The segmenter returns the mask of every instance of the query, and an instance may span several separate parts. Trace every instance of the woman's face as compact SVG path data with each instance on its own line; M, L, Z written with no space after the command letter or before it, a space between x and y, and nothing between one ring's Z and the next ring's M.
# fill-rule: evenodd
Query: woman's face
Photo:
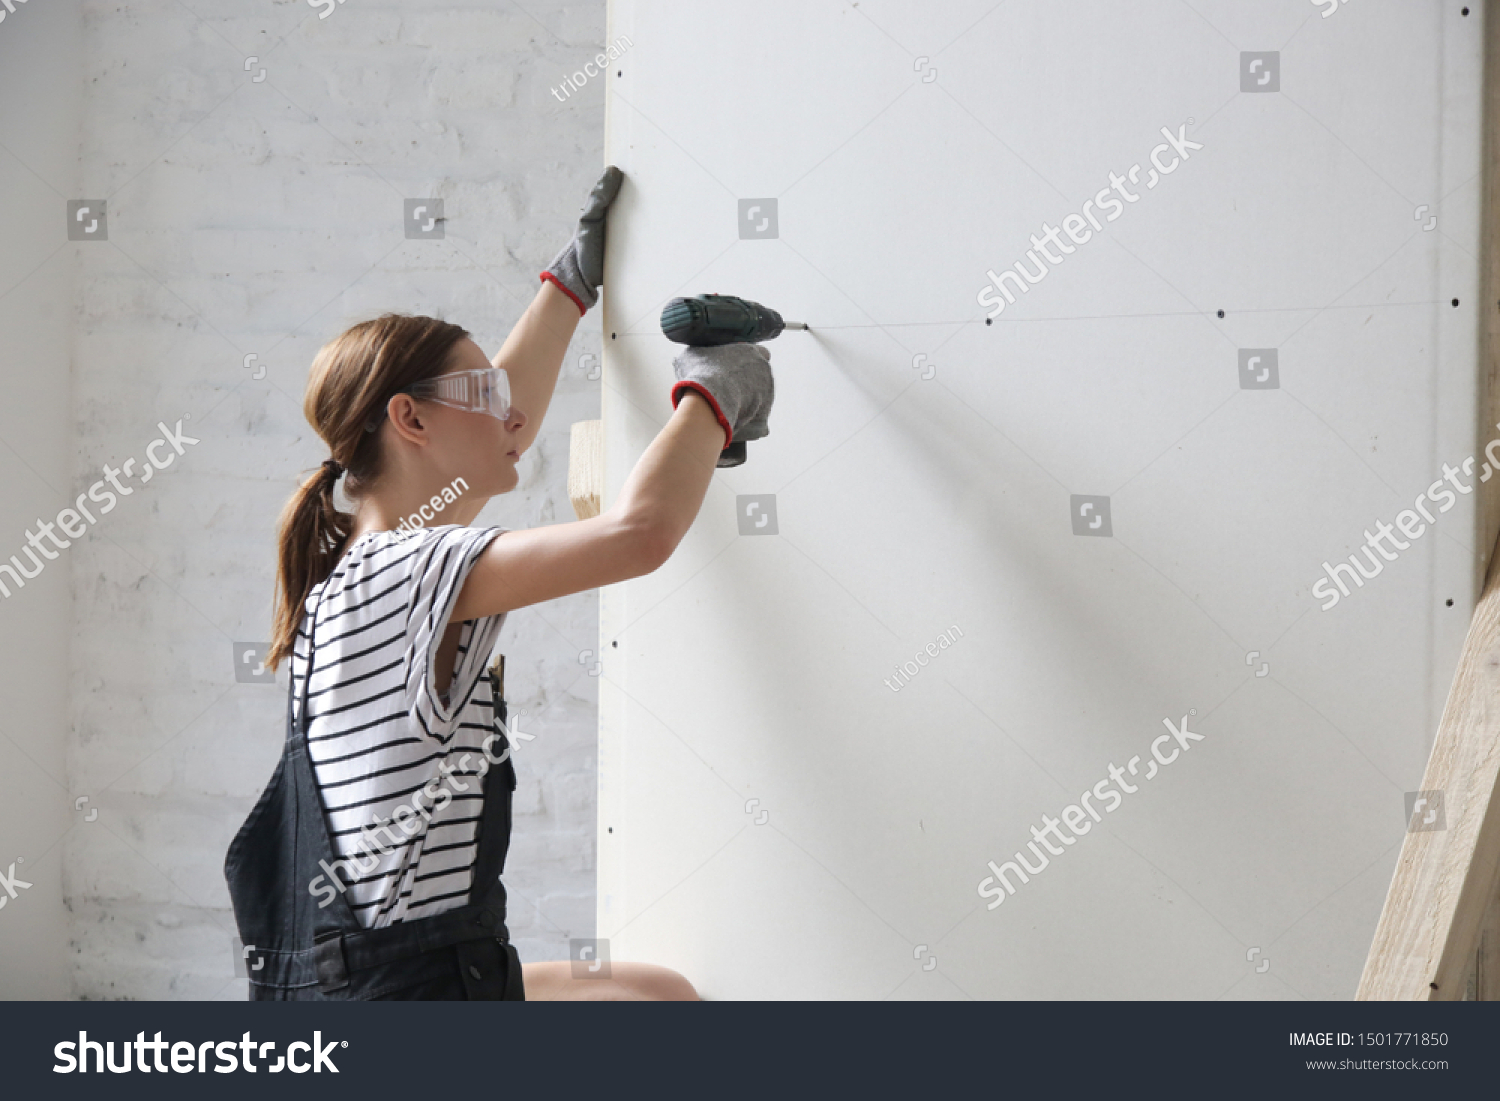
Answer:
M482 505L482 499L510 491L518 482L519 441L517 435L527 422L525 414L513 406L504 422L488 413L462 410L432 401L419 401L420 416L432 431L433 457L446 481L462 477L468 488L462 496ZM454 346L451 365L444 374L492 367L481 349L472 340L464 338Z

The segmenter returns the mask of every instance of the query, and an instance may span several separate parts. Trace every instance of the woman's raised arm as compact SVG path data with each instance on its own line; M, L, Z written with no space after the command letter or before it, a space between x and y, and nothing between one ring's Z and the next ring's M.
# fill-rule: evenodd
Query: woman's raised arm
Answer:
M450 617L455 622L493 615L650 573L667 560L688 530L701 506L725 441L725 432L710 403L695 390L684 393L670 420L643 453L611 508L590 519L504 533L490 543L468 576Z

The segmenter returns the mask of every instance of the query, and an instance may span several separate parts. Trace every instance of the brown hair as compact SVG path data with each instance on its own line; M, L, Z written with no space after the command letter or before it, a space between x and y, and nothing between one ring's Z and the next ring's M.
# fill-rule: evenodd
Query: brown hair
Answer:
M277 594L272 643L266 664L272 671L291 651L311 588L327 578L345 550L355 517L336 508L333 493L342 466L347 496L358 497L372 489L381 473L380 433L366 430L367 421L381 417L390 398L411 384L443 373L456 343L470 334L459 326L431 317L389 313L355 325L321 348L312 365L304 400L304 416L330 448L332 460L302 484L284 508L279 522Z

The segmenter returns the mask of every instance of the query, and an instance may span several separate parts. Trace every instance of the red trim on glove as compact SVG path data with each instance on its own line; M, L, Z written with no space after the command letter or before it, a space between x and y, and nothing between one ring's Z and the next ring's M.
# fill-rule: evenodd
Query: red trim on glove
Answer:
M570 290L550 271L542 272L540 281L550 281L579 307L581 315L587 314L587 308L581 300Z
M732 428L713 395L701 384L692 380L680 380L672 386L671 397L673 409L677 408L684 390L691 389L702 395L710 404L716 416L726 435L725 448L729 447L732 442Z

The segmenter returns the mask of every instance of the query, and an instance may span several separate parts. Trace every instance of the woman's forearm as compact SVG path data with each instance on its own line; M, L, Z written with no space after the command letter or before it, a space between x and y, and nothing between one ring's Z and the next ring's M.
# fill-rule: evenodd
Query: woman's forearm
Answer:
M543 281L535 298L512 330L492 364L506 370L510 380L512 403L526 415L527 423L517 435L522 453L530 447L539 431L554 392L563 359L580 319L579 307L550 281Z
M649 531L662 561L671 554L691 526L703 502L725 442L725 433L708 401L695 391L686 390L670 420L646 449L625 482L610 510L629 526Z

